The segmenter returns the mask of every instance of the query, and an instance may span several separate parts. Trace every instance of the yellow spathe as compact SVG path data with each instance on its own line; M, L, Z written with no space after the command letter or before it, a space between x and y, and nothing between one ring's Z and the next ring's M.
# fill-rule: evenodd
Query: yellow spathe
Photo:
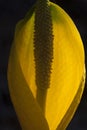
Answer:
M52 16L53 30L54 39L53 46L53 57L54 55L52 66L52 70L50 88L48 89L46 101L46 107L45 116L43 113L37 101L36 100L36 93L35 72L34 51L33 44L34 34L33 36L34 30L34 21L35 15L34 8L28 13L26 18L20 21L17 25L13 44L11 50L8 67L8 80L10 93L12 100L14 106L20 122L21 126L23 130L64 130L67 126L71 119L80 101L84 87L85 75L85 61L83 44L78 31L77 30L74 24L68 15L58 6L50 2L50 7Z

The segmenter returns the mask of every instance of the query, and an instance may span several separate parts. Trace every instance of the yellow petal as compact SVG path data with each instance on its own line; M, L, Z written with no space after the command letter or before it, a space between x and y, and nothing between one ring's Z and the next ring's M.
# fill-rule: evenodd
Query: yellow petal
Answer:
M83 79L84 75L84 51L82 42L79 34L74 24L68 15L59 7L53 4L52 3L51 7L53 23L54 41L54 56L53 67L51 83L50 89L48 91L46 103L46 117L51 130L56 129L58 124L59 126L60 124L62 125L57 127L60 128L63 130L67 124L70 120L72 116L75 111L74 109L76 109L78 103L79 103L81 95L82 95L84 84L82 86L80 85ZM72 109L72 112L68 113L68 109ZM66 113L70 115L68 117L66 121ZM78 99L74 99L77 95L78 97ZM74 104L72 105L71 105L73 101ZM62 120L64 120L63 122L62 124ZM80 94L79 92L80 90Z
M35 81L35 72L34 51L33 43L34 41L34 27L35 13L34 8L30 11L25 19L20 21L17 25L14 40L11 51L8 68L8 75L9 87L12 100L19 119L23 130L49 130L47 129L54 130L64 130L67 126L73 115L80 101L84 86L85 72L85 67L84 63L85 61L83 44L78 31L77 30L74 24L68 15L58 6L50 2L50 7L52 16L53 30L54 40L53 45L54 49L53 52L53 57L54 55L52 66L52 71L50 87L48 90L47 94L45 112L45 116L44 116L38 103L36 100L36 89L37 89Z
M9 74L8 72L9 87L10 93L12 100L14 106L19 119L21 125L23 130L49 130L49 128L46 120L39 106L34 98L30 89L24 76L20 65L19 58L16 52L14 44L11 51L9 62L10 61L8 66L8 70Z

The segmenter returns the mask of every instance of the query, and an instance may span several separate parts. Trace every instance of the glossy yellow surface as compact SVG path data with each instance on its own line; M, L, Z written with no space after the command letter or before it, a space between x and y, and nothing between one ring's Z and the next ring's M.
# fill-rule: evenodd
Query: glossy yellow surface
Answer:
M36 100L36 92L35 73L34 52L33 44L34 22L34 15L35 17L34 9L32 9L25 19L22 20L17 24L16 29L14 40L11 50L8 67L8 80L10 93L12 100L14 106L23 130L64 130L67 126L71 119L80 101L84 87L85 79L85 61L83 44L81 38L77 29L70 17L65 13L65 11L58 6L50 2L50 6L52 17L53 27L54 43L53 41L54 51L54 57L52 65L52 71L50 87L48 90L47 94L46 103L46 107L45 116L43 113L37 101Z

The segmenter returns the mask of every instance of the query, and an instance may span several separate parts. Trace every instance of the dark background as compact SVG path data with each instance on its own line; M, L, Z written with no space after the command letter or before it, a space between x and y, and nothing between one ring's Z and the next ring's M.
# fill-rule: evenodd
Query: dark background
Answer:
M28 11L32 4L34 4L36 0L0 0L0 130L21 130L21 128L16 116L14 109L12 105L11 100L9 94L8 86L7 81L7 68L8 60L10 49L12 43L15 26L18 21L25 16L26 12ZM86 56L86 67L87 65L87 0L52 0L61 6L71 17L75 23L81 35L83 42L85 50ZM74 117L68 127L67 130L87 130L87 88L85 84L85 88L83 96L80 104L78 108Z

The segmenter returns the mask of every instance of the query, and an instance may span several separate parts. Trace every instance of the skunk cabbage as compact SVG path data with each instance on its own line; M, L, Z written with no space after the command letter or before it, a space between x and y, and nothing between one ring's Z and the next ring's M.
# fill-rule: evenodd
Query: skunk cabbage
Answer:
M79 33L75 25L71 19L63 9L57 5L47 0L38 0L35 4L27 14L24 19L19 22L16 27L14 39L11 50L9 59L8 68L8 81L11 98L20 123L23 130L62 130L66 129L66 128L73 116L79 103L84 89L85 79L85 62L84 49L82 41Z

